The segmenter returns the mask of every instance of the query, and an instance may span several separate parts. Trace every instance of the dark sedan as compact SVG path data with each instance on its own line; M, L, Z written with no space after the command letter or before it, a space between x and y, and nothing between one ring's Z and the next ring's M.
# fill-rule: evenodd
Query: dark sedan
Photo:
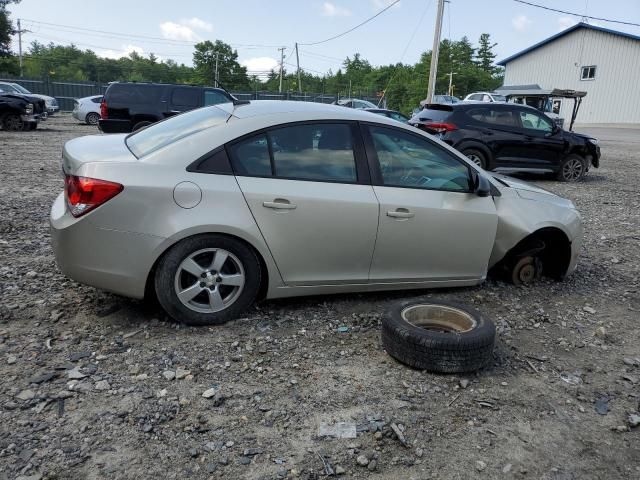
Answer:
M599 168L600 150L597 139L559 128L549 117L529 106L501 103L460 103L455 105L431 104L412 117L408 123L438 137L458 150L484 169L499 171L506 173L519 172L552 173L561 181L579 181L591 167Z

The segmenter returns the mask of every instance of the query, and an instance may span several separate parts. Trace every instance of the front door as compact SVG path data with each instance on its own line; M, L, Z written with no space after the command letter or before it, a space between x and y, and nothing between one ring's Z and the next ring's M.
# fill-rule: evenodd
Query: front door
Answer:
M556 168L563 154L564 146L564 142L561 129L555 129L550 119L534 111L528 110L519 110L519 114L524 136L524 143L519 154L521 158L529 164L533 168L552 169Z
M242 140L228 147L233 167L241 190L286 284L291 285L323 285L367 282L378 226L378 202L370 184L358 129L355 124L320 122L277 127Z
M422 136L392 127L368 126L365 133L372 169L375 193L380 203L379 229L370 274L370 282L398 282L468 280L481 279L486 275L490 254L493 247L497 225L497 212L492 197L480 197L470 191L470 166L452 153Z

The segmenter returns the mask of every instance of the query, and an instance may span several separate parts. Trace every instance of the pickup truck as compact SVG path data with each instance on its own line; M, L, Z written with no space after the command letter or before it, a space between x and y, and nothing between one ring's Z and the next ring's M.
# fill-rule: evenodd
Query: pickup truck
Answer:
M39 98L20 94L4 93L3 91L0 95L0 125L3 130L17 131L24 130L32 130L36 129L41 117L45 111L45 101Z

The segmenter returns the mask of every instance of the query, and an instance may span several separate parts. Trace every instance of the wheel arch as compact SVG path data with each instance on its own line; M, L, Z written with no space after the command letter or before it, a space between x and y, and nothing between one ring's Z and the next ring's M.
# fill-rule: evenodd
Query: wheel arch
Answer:
M155 299L154 279L158 264L165 255L177 244L187 239L199 236L212 234L221 235L243 243L255 253L258 259L261 270L261 282L258 295L258 300L262 300L266 298L270 283L270 279L277 275L279 278L279 273L274 272L275 265L270 261L270 257L265 257L265 252L255 246L254 243L243 236L237 234L212 229L208 230L198 231L175 236L165 242L158 248L158 252L152 266L147 274L145 285L144 297L148 299Z

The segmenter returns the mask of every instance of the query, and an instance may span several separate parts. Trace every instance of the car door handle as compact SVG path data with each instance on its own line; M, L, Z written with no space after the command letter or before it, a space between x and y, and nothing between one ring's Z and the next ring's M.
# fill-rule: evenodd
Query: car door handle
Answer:
M389 211L387 212L387 216L395 218L406 219L414 217L414 213L405 208L399 208L394 211Z
M263 202L263 207L268 208L282 210L292 210L297 208L297 205L291 203L287 200L278 198L271 202L266 202L268 201Z

